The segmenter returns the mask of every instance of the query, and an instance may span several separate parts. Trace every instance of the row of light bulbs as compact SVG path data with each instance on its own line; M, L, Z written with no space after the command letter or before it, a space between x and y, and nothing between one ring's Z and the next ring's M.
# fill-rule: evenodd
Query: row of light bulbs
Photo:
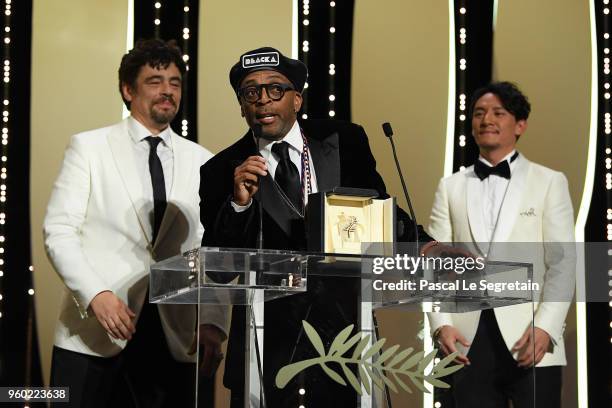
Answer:
M188 25L190 8L189 4L189 0L185 0L183 8L184 18L183 16L184 26L182 32L183 43L181 47L184 53L182 57L188 72L190 67L189 64L190 57L188 53L188 41L191 35ZM153 23L155 27L155 34L158 38L160 34L162 1L155 1L153 5L154 9L154 18ZM188 113L186 109L183 109L183 118L181 122L181 134L183 137L187 137L189 133L189 124L187 116Z
M333 56L330 52L330 62L328 68L328 72L329 78L328 82L329 86L329 106L328 117L335 117L335 112L334 108L335 104L334 78L336 71L336 67L333 60ZM310 43L307 34L307 27L310 23L308 17L310 13L310 0L304 0L303 3L302 13L304 16L302 23L304 27L303 32L302 50L304 54L305 61L310 50ZM329 6L330 25L329 29L330 37L329 35L330 49L334 49L336 28L335 25L335 13L336 1L330 1ZM307 113L303 113L302 118L307 120L308 116ZM308 89L308 82L305 82L304 90Z
M457 89L459 93L458 98L458 107L460 113L458 117L460 123L456 127L460 132L458 144L461 149L465 148L467 141L465 134L466 126L466 105L467 103L465 91L465 80L460 80L465 78L465 73L467 69L467 60L464 56L458 60L459 78ZM466 55L467 37L466 19L465 17L467 10L465 7L461 6L458 11L459 11L458 25L459 25L459 44L457 53L461 56ZM465 165L462 164L459 169L461 171L465 169Z
M3 101L1 146L2 156L2 168L0 186L0 191L2 195L0 197L0 320L3 316L3 305L2 303L3 297L2 293L4 272L4 248L5 238L6 206L6 180L7 176L6 169L6 159L9 135L8 122L10 113L9 86L11 78L10 43L10 32L11 0L6 0L4 12L5 16L5 25L4 30L5 34L4 41L4 54L5 56L3 68Z
M603 61L603 70L604 79L603 83L604 107L604 132L606 140L606 146L610 146L610 135L612 132L610 94L610 47L609 42L610 34L606 31L603 35L604 46L603 51L604 56ZM611 174L612 160L611 156L612 150L610 147L605 147L605 162L606 174L605 178L606 186L606 190L612 190L612 172ZM608 221L606 228L607 230L607 240L612 242L612 203L608 197L607 204L607 212L606 217ZM609 306L612 313L612 269L608 269L609 287ZM609 7L604 7L602 11L604 15L600 21L605 21L606 17L610 12ZM609 0L603 0L603 5L606 6L609 4ZM612 318L609 322L610 329L612 327ZM609 340L612 345L612 333ZM608 255L612 256L612 252L608 251ZM607 195L609 198L610 194L608 191ZM607 29L606 25L603 26Z

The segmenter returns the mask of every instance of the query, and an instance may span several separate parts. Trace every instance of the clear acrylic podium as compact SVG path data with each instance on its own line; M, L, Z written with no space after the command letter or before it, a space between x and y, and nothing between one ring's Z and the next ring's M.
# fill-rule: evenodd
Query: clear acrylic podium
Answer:
M221 305L245 305L247 310L245 333L244 407L273 407L266 401L263 375L265 330L264 309L267 302L280 298L307 293L309 285L320 279L333 278L342 282L356 282L360 289L354 300L358 313L353 332L361 331L363 337L369 336L367 349L376 343L379 338L375 311L386 309L420 313L435 312L462 313L520 304L533 310L532 300L538 298L535 292L504 287L499 291L494 284L508 281L529 282L533 277L532 264L493 262L488 264L486 270L475 273L458 274L453 271L419 269L413 273L400 269L389 269L381 273L373 273L377 255L331 254L268 250L217 248L202 248L151 265L150 286L150 302L161 304ZM406 389L402 384L389 384L387 379L382 382L359 371L357 375L361 393L354 406L379 408L408 405L397 402L390 388ZM422 380L423 387L407 382L412 392L419 394L419 402L413 406L433 406L432 385ZM229 407L229 400L218 396L205 406ZM435 348L426 334L423 351L425 356ZM386 350L381 349L367 360L372 362ZM436 361L433 357L420 368L432 367ZM484 280L492 284L483 288L479 283ZM193 370L198 384L198 370ZM318 366L307 370L321 370ZM296 400L296 408L302 404Z

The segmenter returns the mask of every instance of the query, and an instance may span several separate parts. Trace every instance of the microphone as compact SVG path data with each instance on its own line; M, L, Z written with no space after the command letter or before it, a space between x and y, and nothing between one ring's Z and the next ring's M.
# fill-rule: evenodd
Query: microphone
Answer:
M263 217L262 192L263 182L260 180L258 184L258 189L257 193L258 197L257 201L258 205L258 227L258 233L256 241L256 248L258 251L263 250L264 246L263 233ZM257 275L256 280L257 284L263 284L264 271L269 270L270 265L265 260L263 254L259 253L252 261ZM255 155L260 155L259 149L260 141L262 134L262 128L261 124L255 124L252 128L255 139L256 140Z
M263 249L263 222L262 199L262 189L263 183L259 182L257 195L259 196L258 202L259 218L259 230L256 242L256 248L259 250ZM259 155L259 144L262 134L262 126L259 124L255 124L252 129L253 129L253 133L256 140L256 155Z
M418 236L418 225L415 214L405 182L397 156L396 151L393 139L393 131L390 122L386 122L382 124L382 128L385 135L389 140L391 145L394 158L397 170L399 174L405 198L407 202L410 214L412 221L415 237L416 249L415 256L418 256L419 241Z

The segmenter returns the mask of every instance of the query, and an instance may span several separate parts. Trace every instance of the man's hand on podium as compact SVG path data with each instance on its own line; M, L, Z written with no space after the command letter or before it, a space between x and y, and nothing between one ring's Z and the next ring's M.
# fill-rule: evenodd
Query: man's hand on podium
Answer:
M97 294L90 303L90 307L98 321L110 336L116 339L125 340L131 340L132 336L135 332L135 326L133 321L135 314L126 304L111 291L104 291Z
M214 325L208 324L203 324L199 326L199 340L202 351L200 352L199 367L201 374L207 377L212 377L217 369L224 356L221 350L221 346L227 337L224 332ZM195 339L189 351L189 354L194 354L197 349L197 339Z
M434 334L434 341L436 341L441 351L446 355L448 355L458 351L456 347L457 342L465 347L469 347L470 343L465 338L455 327L449 325L445 325L438 328ZM470 365L470 362L466 355L459 353L454 361L460 364Z

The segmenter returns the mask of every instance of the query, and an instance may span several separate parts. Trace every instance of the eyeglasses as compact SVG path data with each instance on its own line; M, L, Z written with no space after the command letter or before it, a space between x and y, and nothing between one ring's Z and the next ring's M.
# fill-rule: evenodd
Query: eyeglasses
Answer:
M254 103L260 100L262 96L262 88L265 88L267 94L269 98L275 101L282 99L286 91L295 90L291 85L285 84L280 84L275 83L271 84L263 84L245 87L238 90L238 95L242 97L246 102L250 103Z

